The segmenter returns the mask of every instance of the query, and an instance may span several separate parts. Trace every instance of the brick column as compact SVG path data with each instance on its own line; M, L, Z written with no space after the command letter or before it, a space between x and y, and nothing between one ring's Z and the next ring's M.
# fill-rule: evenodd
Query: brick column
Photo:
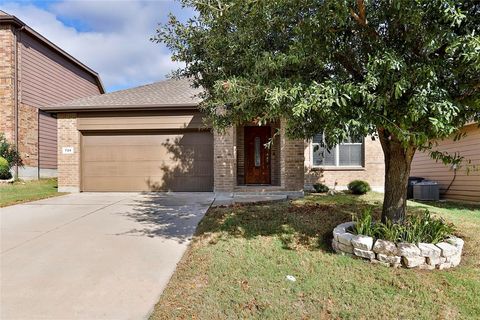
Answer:
M290 139L285 136L285 121L282 119L280 126L280 136L281 140L280 145L280 166L281 184L285 189L287 191L303 191L304 185L304 163L305 159L304 154L305 143L303 139Z
M214 131L214 192L233 192L236 182L236 152L235 148L236 134L236 129L232 126L222 134Z
M15 137L15 88L14 84L15 72L15 39L12 27L9 25L0 25L0 107L0 132L4 133L9 142L14 143Z
M58 143L58 192L80 192L80 133L77 129L77 113L58 113L57 125L58 131L57 135ZM73 147L73 154L63 154L62 149L64 147Z

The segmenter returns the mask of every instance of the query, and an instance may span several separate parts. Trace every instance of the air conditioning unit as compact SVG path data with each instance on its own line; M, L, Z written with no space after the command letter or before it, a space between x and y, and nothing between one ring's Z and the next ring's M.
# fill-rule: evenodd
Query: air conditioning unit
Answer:
M428 180L424 180L413 185L413 196L414 200L434 201L438 201L439 199L439 185L437 182Z

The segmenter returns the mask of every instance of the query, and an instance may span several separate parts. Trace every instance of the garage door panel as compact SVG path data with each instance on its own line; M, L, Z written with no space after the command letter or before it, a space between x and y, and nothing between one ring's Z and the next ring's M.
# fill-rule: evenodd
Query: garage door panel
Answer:
M129 162L134 161L160 161L172 159L172 153L164 147L160 146L127 146L113 145L111 146L88 146L83 149L85 154L84 159L85 162L112 161L125 161ZM120 147L123 152L118 152Z
M122 133L109 134L105 133L84 133L82 141L82 190L87 191L162 191L166 190L177 191L213 191L213 135L209 132L177 132L173 133L146 133L142 134Z
M95 176L102 177L130 177L143 176L147 177L157 175L166 171L165 168L173 168L177 167L169 164L164 164L160 161L139 162L137 166L130 165L130 162L122 161L124 162L107 163L109 162L84 162L83 171L84 176L89 177Z

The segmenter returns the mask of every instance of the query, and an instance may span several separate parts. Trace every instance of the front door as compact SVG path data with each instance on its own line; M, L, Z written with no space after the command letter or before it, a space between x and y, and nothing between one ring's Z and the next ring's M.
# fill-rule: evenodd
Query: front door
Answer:
M245 184L271 184L270 169L270 149L265 146L270 140L271 136L271 127L267 126L246 126L244 129L245 161Z

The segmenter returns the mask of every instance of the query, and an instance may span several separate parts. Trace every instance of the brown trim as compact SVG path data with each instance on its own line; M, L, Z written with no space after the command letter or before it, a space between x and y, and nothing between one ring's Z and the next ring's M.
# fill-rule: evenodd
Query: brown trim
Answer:
M184 132L212 132L212 130L208 128L191 129L183 128L178 129L114 129L110 130L106 129L92 130L79 130L82 136L87 135L96 135L100 134L117 135L122 135L126 134L133 135L152 134L157 133L162 134Z
M20 28L20 31L25 31L29 33L46 45L60 54L69 60L89 73L94 76L101 93L105 93L105 89L101 80L97 72L96 72L84 64L62 49L50 41L16 17L12 15L0 15L0 24L10 24L16 28Z
M14 16L6 14L7 15L0 15L0 24L8 24L13 25L13 26L18 28L26 25L21 20Z

